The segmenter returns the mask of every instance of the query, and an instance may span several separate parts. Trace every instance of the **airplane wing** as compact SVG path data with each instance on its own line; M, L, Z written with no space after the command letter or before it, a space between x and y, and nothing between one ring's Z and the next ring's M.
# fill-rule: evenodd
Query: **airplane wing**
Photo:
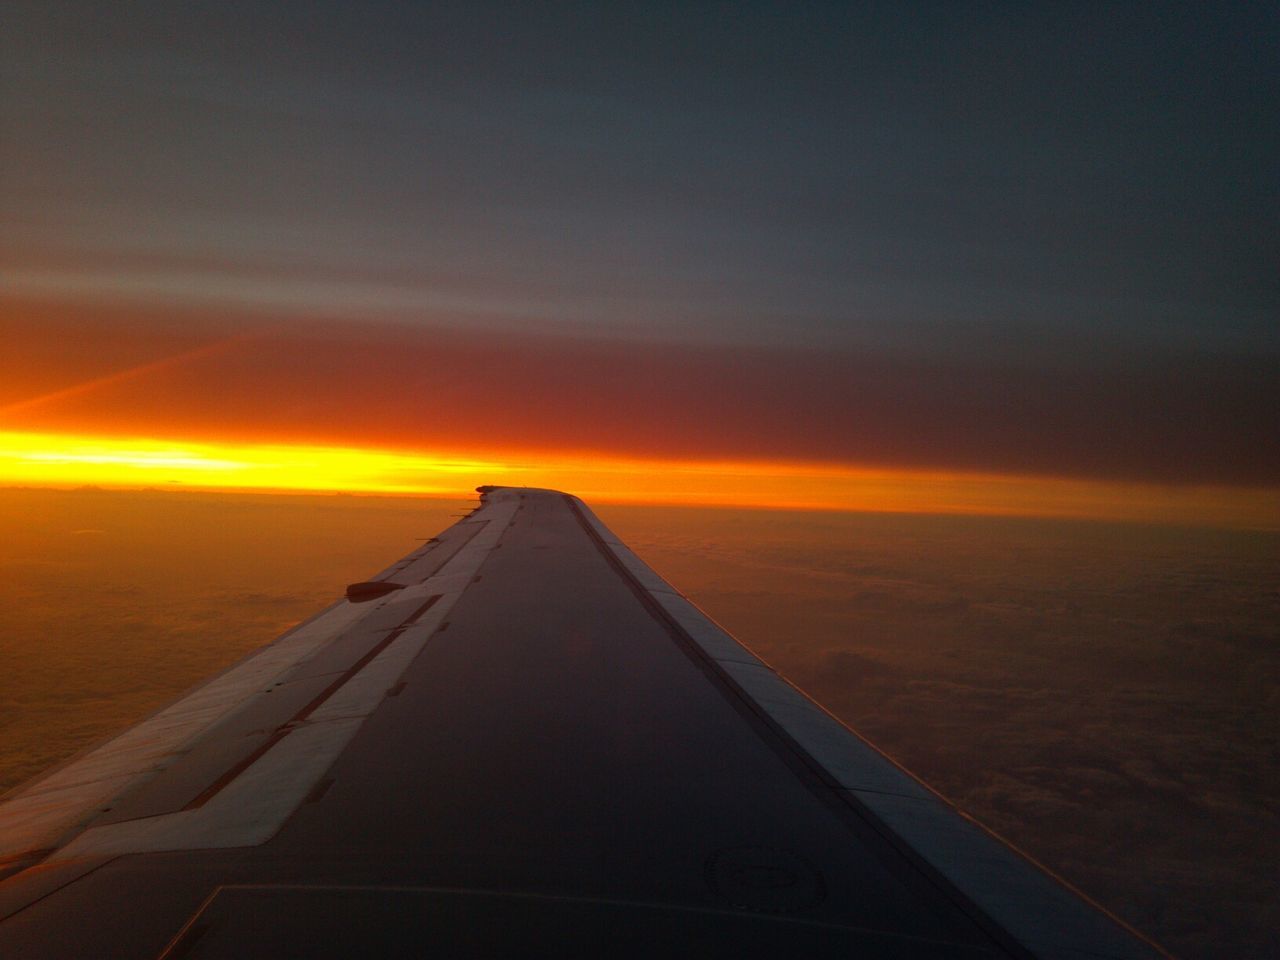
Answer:
M978 826L790 685L642 562L577 499L555 491L484 487L480 506L457 524L315 616L135 727L6 796L0 815L0 957L188 958L608 955L1113 958L1140 960L1165 954Z

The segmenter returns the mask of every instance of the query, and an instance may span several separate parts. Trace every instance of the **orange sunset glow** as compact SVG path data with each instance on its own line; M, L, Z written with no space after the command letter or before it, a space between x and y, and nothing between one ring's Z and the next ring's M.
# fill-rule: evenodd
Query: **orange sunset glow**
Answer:
M0 483L13 486L161 488L422 495L462 495L480 482L565 489L597 502L685 504L856 511L1057 516L1271 528L1280 524L1276 501L1269 492L994 475L875 469L817 464L626 459L529 452L469 454L306 445L230 443L0 432Z
M419 328L386 323L318 322L237 308L11 297L0 299L0 329L11 349L0 357L0 483L11 486L81 486L458 495L482 483L554 487L602 502L732 505L805 509L1060 516L1273 529L1280 525L1280 504L1268 455L1252 432L1208 420L1171 387L1153 380L1141 388L1152 397L1117 409L1111 381L1063 382L995 365L981 376L946 364L789 347L735 347L466 328L445 322ZM1208 366L1181 379L1225 392L1232 372Z

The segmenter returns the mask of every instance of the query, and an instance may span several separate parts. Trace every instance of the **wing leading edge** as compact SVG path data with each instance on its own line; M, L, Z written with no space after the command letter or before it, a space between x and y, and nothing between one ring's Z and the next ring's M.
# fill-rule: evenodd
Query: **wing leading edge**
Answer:
M628 957L657 954L915 957L1157 957L1163 953L975 824L791 686L644 564L576 498L553 491L484 487L479 509L313 618L130 730L10 794L0 808L0 956L339 957L359 953L478 956L608 950Z

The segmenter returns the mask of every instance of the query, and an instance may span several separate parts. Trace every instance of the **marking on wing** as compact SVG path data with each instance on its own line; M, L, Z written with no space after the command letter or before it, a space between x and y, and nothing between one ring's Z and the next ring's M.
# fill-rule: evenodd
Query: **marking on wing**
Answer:
M191 810L203 805L268 751L297 725L301 723L401 635L442 597L438 594L433 594L347 670L340 674L321 692L275 731L262 745L224 773L203 791L184 806L183 810Z

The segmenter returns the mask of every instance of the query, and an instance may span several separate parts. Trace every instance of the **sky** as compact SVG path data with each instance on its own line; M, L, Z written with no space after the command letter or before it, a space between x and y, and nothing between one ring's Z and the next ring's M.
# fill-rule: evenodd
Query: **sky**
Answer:
M679 497L678 470L714 477L696 497L794 505L1134 515L1143 503L1162 518L1228 517L1243 525L1280 526L1279 364L1280 14L1273 4L598 4L566 5L254 3L16 3L8 7L0 47L0 437L0 483L154 482L236 486L216 465L193 479L174 464L235 463L245 485L449 490L474 466L481 481L568 482L608 498ZM346 467L322 477L310 452L344 450Z

